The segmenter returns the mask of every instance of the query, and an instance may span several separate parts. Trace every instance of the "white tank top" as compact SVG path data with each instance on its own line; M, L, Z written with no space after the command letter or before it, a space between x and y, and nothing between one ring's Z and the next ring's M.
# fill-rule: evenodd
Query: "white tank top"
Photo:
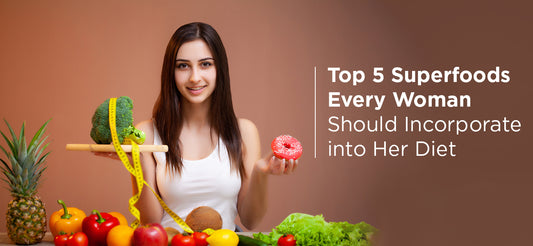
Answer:
M166 157L164 152L154 152L153 155L156 162L156 180L158 189L162 198L170 209L184 220L191 211L200 206L208 206L216 210L221 215L223 223L222 228L233 230L235 229L235 219L237 215L237 200L241 185L241 180L239 174L231 169L229 156L223 141L219 140L217 145L212 153L206 158L199 160L182 160L183 164L181 175L177 173L171 174L171 170L166 168ZM181 227L165 212L161 222L162 227L172 227L182 231ZM157 130L154 125L154 144L158 145L162 144Z

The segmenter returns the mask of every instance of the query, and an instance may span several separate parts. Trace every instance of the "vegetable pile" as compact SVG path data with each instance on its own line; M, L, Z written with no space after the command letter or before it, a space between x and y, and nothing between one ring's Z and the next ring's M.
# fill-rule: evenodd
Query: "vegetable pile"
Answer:
M119 246L114 242L129 242L131 237L127 238L122 237L116 240L117 236L111 234L112 229L119 226L123 226L131 230L132 235L134 230L128 226L126 218L121 214L117 212L101 213L95 210L87 217L85 212L75 207L67 207L65 203L61 200L57 200L58 204L63 208L55 212L50 216L49 221L50 230L54 238L54 246L98 246L102 245ZM111 236L111 244L105 244ZM124 225L121 225L121 220L123 220Z
M253 234L254 238L261 240L268 244L276 245L280 237L290 234L294 235L297 245L343 245L364 246L371 245L370 238L373 233L377 232L376 228L364 222L356 224L351 224L347 222L326 222L322 215L313 216L301 213L293 213L267 235L260 233Z
M211 228L201 231L196 231L191 234L185 232L182 234L177 229L168 227L164 228L158 223L151 223L139 226L135 228L129 226L126 218L121 213L115 212L100 212L94 209L88 217L81 209L73 207L67 207L63 200L58 200L58 204L63 208L54 212L50 218L50 228L53 234L55 246L209 246L238 246L240 241L245 245L261 246L266 245L260 241L254 239L243 235L237 235L234 231L226 229L219 229L215 230Z
M116 126L118 138L120 143L123 143L125 139L130 139L138 144L143 144L145 140L145 133L137 129L133 125L133 115L132 111L133 107L133 103L132 99L126 96L117 98L116 105ZM91 138L98 144L108 144L112 142L112 137L109 124L109 103L110 99L107 99L97 108L92 118L92 128L90 134Z

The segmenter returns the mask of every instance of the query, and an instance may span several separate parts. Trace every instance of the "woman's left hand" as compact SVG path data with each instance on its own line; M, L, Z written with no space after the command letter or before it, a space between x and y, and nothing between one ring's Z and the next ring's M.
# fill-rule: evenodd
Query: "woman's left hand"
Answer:
M264 158L258 163L258 167L263 173L276 175L291 174L294 172L298 165L298 160L278 159L280 158L275 157L273 153L271 153Z

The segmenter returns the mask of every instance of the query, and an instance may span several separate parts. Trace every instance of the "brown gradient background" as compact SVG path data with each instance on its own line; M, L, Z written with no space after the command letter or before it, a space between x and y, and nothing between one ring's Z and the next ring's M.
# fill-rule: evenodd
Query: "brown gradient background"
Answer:
M531 61L532 57L531 6L524 1L468 3L443 1L431 3L419 1L406 4L395 1L375 2L319 1L204 1L200 3L169 1L114 1L73 1L0 1L0 117L7 119L18 130L24 120L31 134L46 120L52 118L49 128L50 155L39 193L46 204L48 216L59 208L55 201L61 199L88 212L94 209L127 213L127 201L131 194L130 177L120 162L96 157L89 153L64 151L66 143L90 143L90 119L96 107L106 98L127 95L135 100L134 116L137 122L149 118L159 90L159 79L165 45L177 26L193 21L202 21L212 24L220 33L229 55L234 105L238 116L255 121L261 135L263 153L269 151L270 140L279 134L288 133L299 138L306 149L298 172L292 176L269 178L269 211L256 231L269 231L292 212L322 214L330 221L368 222L381 230L380 245L528 245L532 244L533 172L531 157ZM374 119L382 115L387 119L395 115L423 119L516 119L522 121L521 133L412 134L402 133L329 133L327 118L332 115L343 115L350 119ZM373 66L383 66L387 72L397 65L409 69L449 69L459 65L462 69L488 71L496 66L510 70L511 82L507 84L436 84L419 87L405 83L397 84L387 81L377 85L370 81ZM413 91L423 94L470 94L473 107L455 109L397 108L392 104L392 91ZM375 141L411 145L406 157L373 157L370 153L360 158L328 157L328 140L338 143L347 142L370 146ZM328 91L340 91L346 94L367 94L386 95L385 108L380 111L369 109L328 109L327 104ZM416 140L456 143L456 157L415 157L412 148ZM346 84L331 84L327 66L339 66L345 69L364 69L368 81L356 87ZM313 69L317 66L317 158L314 157ZM11 197L5 188L0 193L0 231L5 231L5 212ZM0 129L8 130L3 122Z

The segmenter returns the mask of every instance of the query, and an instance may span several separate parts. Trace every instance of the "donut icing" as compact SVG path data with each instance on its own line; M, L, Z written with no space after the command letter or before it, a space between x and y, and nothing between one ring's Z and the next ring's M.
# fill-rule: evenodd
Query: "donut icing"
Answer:
M296 160L302 155L303 149L299 141L295 138L289 135L282 135L277 137L272 141L271 146L273 152L276 157L282 159L289 159Z

